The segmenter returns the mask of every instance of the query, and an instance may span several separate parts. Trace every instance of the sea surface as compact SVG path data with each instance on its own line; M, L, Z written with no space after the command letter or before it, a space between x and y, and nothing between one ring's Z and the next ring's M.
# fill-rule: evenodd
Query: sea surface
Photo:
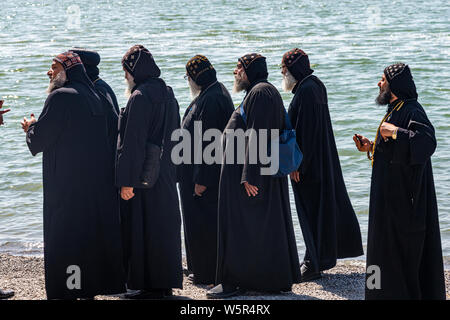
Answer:
M393 0L385 1L334 1L328 0L308 1L228 1L224 0L104 1L29 1L2 1L0 8L0 97L12 111L5 115L5 125L0 128L0 251L21 255L41 255L43 250L42 218L43 202L41 155L33 157L28 150L19 122L31 113L40 114L45 100L48 81L46 74L53 56L75 46L98 50L101 56L101 77L115 89L121 108L126 104L124 77L121 65L122 55L134 44L143 44L152 52L166 82L173 88L183 114L190 101L189 89L183 77L187 60L197 54L206 55L214 65L219 79L230 91L233 83L233 73L238 57L250 52L258 52L267 57L269 80L281 90L281 76L279 67L283 53L298 46L308 53L315 73L327 86L331 117L345 182L362 230L364 246L366 244L371 166L365 155L355 149L352 137L357 132L373 139L378 125L386 109L374 104L378 91L377 85L385 66L397 62L410 64L419 94L419 101L424 107L436 130L438 145L432 159L438 202L443 251L447 267L450 260L450 127L450 2L442 0L420 1ZM294 203L294 198L291 193L292 211L300 257L305 251ZM293 94L282 93L284 103L287 108ZM241 93L232 95L235 105L244 97Z

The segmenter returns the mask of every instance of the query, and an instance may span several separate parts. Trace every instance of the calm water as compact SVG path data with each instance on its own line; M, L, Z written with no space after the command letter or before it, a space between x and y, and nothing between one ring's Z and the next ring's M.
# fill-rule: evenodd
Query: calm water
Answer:
M42 197L41 156L32 157L27 148L19 123L23 116L40 113L46 96L45 90L48 84L47 72L53 56L73 46L80 46L98 50L102 57L101 75L115 90L121 106L125 105L123 74L120 62L123 55L130 46L140 42L151 50L162 71L162 76L173 89L183 112L190 100L187 85L183 78L185 62L198 52L209 57L218 72L218 78L231 90L233 79L232 73L238 57L249 52L259 52L266 56L270 73L268 79L281 89L281 75L278 67L283 53L294 47L301 47L308 53L315 72L327 86L331 116L345 181L363 233L364 244L366 243L371 166L365 155L356 151L352 139L354 132L373 138L378 124L384 114L384 107L377 107L373 101L378 92L377 83L386 65L400 61L410 64L418 88L419 100L425 108L436 129L438 147L432 159L438 200L443 250L448 265L450 257L450 126L449 96L450 70L450 6L448 1L430 0L425 7L423 1L379 1L378 5L370 1L273 1L265 0L250 2L234 1L182 1L178 0L150 1L19 1L1 3L0 15L0 95L11 112L6 115L6 125L0 128L0 251L18 254L42 254ZM303 257L304 247L293 200L291 196L299 252ZM289 105L291 94L282 93L285 105ZM234 94L233 98L236 105L242 100L243 94Z

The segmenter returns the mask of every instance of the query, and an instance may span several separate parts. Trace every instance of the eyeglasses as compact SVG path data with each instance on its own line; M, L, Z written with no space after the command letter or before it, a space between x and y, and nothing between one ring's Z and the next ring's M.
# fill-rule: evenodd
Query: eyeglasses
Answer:
M286 65L279 65L279 69L282 69L286 67Z

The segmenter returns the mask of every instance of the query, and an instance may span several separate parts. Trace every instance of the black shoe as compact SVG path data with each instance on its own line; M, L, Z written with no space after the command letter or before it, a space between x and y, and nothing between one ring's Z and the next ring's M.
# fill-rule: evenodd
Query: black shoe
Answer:
M183 268L183 274L186 276L190 276L188 275L192 274L192 271L189 270L185 268Z
M243 290L235 286L225 285L219 284L213 288L208 291L207 290L206 297L209 299L222 299L227 298L238 295L243 293Z
M193 273L191 273L187 278L188 281L194 284L195 284L195 277Z
M159 299L163 299L167 297L171 297L172 295L172 289L153 289L151 290L139 290L135 292L127 293L123 296L127 299L140 300Z
M311 269L309 262L310 261L304 261L301 265L301 282L306 282L318 279L320 279L322 276L320 272L317 272Z
M173 295L173 293L172 289L164 289L164 296L167 297L172 297Z
M7 299L13 297L15 293L13 292L15 291L5 291L0 289L0 299Z

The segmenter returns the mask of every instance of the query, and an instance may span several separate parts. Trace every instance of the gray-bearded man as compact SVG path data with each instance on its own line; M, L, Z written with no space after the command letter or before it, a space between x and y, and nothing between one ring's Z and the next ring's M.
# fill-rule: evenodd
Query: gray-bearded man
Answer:
M112 152L108 142L107 118L105 112L105 101L98 96L78 55L71 52L66 52L55 57L48 73L50 80L48 90L49 94L38 120L32 115L30 120L25 118L21 125L26 133L26 141L33 156L43 151L44 225L44 253L46 290L48 299L63 299L92 298L96 295L117 294L125 291L118 199L117 191L114 186Z
M267 79L268 75L265 57L255 52L239 58L235 72L235 91L247 91L244 100L232 115L224 131L223 138L225 151L220 176L218 220L218 257L216 286L207 293L207 298L225 298L238 294L244 290L271 291L290 291L293 284L300 282L300 269L290 207L287 176L277 177L270 175L264 175L262 169L267 169L261 158L252 162L250 154L255 147L256 139L259 145L269 145L269 140L274 130L279 132L285 129L286 112L279 92ZM241 144L235 133L249 131L255 134L247 140L245 144ZM229 154L228 149L237 149ZM243 165L239 158L245 159Z
M151 53L142 45L135 45L129 49L122 59L122 64L131 94L126 107L122 108L119 119L119 135L117 147L116 174L116 185L121 188L121 214L124 234L128 289L140 291L127 294L127 298L141 299L152 298L160 299L172 296L172 288L182 288L181 233L181 218L176 187L176 168L171 159L172 148L175 144L171 139L172 132L180 127L179 107L172 90L160 77L160 70L156 64Z
M178 176L183 216L186 253L188 264L188 269L194 273L188 277L196 284L213 284L215 280L217 253L217 214L219 181L221 164L206 164L204 159L198 164L194 162L192 157L190 163L183 163L178 168ZM216 130L222 132L234 110L233 102L229 93L222 83L217 81L215 70L207 58L201 55L196 55L186 63L186 73L193 100L186 110L181 127L191 134L191 155L194 155L195 148L194 131L198 128L198 136L202 137L207 130ZM203 142L203 146L196 152L203 152L209 142ZM194 122L201 123L201 127L196 127ZM215 157L214 151L210 156Z
M309 59L305 52L296 48L285 53L282 60L283 90L287 92L293 91L294 95L288 111L292 125L296 132L297 142L304 155L303 161L298 169L290 175L298 215L306 247L306 251L301 268L302 274L302 282L314 280L321 277L321 272L335 266L338 258L356 257L363 254L361 235L359 225L345 186L336 146L328 105L327 91L320 79L312 74Z

